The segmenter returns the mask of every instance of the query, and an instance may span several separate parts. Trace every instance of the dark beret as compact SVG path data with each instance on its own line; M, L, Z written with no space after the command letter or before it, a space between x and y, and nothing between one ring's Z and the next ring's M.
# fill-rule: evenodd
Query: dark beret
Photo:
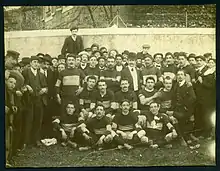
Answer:
M16 51L12 50L8 50L6 56L10 56L14 58L19 58L20 53L19 53Z

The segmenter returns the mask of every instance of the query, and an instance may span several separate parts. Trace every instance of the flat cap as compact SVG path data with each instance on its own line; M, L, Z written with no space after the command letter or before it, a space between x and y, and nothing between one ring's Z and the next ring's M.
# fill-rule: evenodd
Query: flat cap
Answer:
M31 56L30 61L36 60L40 61L41 60L40 57L36 56Z
M61 54L59 55L58 56L58 60L62 59L66 59L67 58L63 55Z
M30 58L28 57L23 57L20 63L25 65L30 64Z
M10 56L14 58L19 58L20 53L16 51L12 50L8 50L6 56Z
M128 50L124 50L124 52L122 52L122 56L124 54L129 55L129 51Z
M202 59L204 62L206 60L204 56L200 55L198 56L196 56L195 59Z

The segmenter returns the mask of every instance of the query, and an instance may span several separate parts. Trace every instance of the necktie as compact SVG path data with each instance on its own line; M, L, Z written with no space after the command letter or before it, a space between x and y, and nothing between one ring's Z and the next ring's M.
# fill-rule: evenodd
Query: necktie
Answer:
M134 70L132 67L131 69L132 73Z

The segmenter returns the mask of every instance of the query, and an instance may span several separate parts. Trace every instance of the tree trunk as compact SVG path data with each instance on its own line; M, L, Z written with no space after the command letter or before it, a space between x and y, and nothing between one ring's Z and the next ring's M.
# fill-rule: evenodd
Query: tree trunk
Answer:
M94 17L91 9L88 5L87 8L89 12L91 19L93 23L93 27L96 28L96 24L94 18Z

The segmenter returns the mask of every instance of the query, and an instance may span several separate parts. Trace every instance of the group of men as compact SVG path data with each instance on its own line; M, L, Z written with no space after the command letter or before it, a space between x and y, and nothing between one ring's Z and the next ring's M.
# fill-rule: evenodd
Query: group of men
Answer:
M199 138L211 138L212 126L209 121L211 115L215 110L215 85L216 81L215 60L210 53L202 55L188 54L181 52L156 53L152 56L149 52L150 46L146 44L143 47L143 51L136 53L126 50L121 54L114 49L108 51L106 47L100 47L97 43L84 50L82 38L77 35L78 28L73 27L71 31L72 35L65 40L61 53L58 57L52 57L48 54L39 53L30 57L24 57L18 62L19 52L8 50L5 59L5 90L6 134L6 162L18 151L33 143L39 147L42 145L42 139L55 137L63 146L69 145L80 150L109 148L116 147L120 149L132 149L135 144L146 144L153 148L162 146L171 147L173 140L179 140L182 145L199 148Z

